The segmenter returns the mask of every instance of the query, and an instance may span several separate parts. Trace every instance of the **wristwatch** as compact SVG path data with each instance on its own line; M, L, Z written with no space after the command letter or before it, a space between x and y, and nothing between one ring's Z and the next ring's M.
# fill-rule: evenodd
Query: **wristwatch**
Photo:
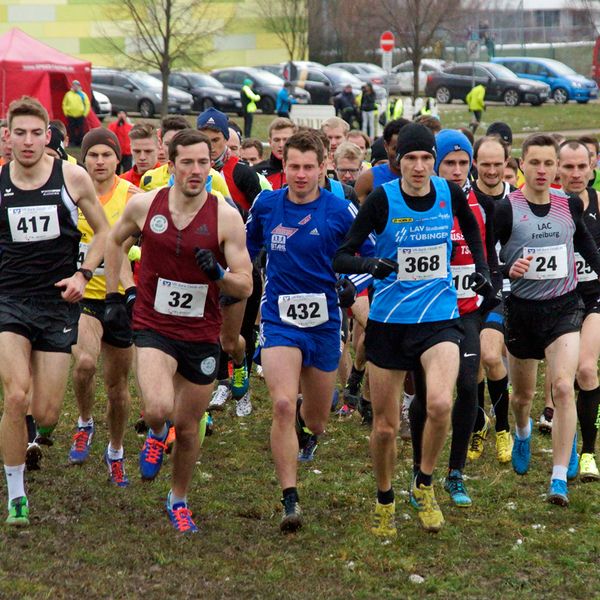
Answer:
M92 279L93 275L93 273L91 270L83 268L79 268L77 271L78 273L79 271L88 282Z

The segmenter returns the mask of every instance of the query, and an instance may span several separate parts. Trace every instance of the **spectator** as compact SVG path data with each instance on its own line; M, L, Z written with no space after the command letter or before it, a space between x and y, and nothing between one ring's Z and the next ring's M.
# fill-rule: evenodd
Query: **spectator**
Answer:
M70 90L65 95L62 102L62 107L63 113L67 120L67 127L70 143L74 146L80 147L85 131L85 119L88 115L91 107L89 98L83 90L79 81L74 79Z
M257 103L262 98L252 90L253 81L248 78L243 81L243 86L240 92L244 121L244 137L246 138L251 137L251 133L253 120L253 115L257 110Z
M132 153L129 135L133 127L129 121L127 113L122 110L118 112L116 121L109 124L107 129L114 133L118 140L121 148L121 161L117 169L117 174L121 174L128 171L132 168Z
M291 93L293 85L290 81L286 81L283 87L278 93L276 101L276 112L279 117L290 118L290 114L291 105L297 103L297 101Z
M342 92L335 97L334 104L336 111L342 119L347 122L351 129L356 118L357 108L356 100L351 85L347 83Z
M368 135L371 140L375 138L375 115L377 107L376 104L376 96L373 87L371 83L366 83L363 87L363 91L361 97L360 107L362 119L362 130Z
M469 126L474 135L481 121L483 111L485 110L485 98L486 88L484 84L478 84L467 94L466 99L469 111L473 113L473 119Z

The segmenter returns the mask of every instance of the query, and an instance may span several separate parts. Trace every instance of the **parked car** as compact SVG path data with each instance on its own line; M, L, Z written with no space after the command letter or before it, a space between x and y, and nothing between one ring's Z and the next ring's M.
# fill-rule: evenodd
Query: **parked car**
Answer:
M543 82L549 85L551 89L551 95L556 103L563 104L572 99L583 105L598 96L598 87L595 81L577 73L570 67L561 62L552 59L532 57L497 57L492 59L493 63L504 65L519 77Z
M103 93L110 99L113 115L122 110L132 113L138 113L145 118L151 118L160 108L162 93L162 82L147 73L139 71L129 71L113 69L92 68L92 84L94 89ZM168 93L168 113L190 113L192 109L192 95L169 86Z
M284 73L285 67L290 63L288 61L275 64L258 65L255 68L266 70L278 76L285 78ZM299 69L304 68L322 68L326 66L322 64L314 61L294 61L294 65Z
M390 93L397 94L412 94L414 78L412 61L405 61L393 67L390 82ZM423 93L425 89L427 81L427 76L431 73L440 71L444 68L450 66L448 62L440 59L428 59L421 59L419 74L418 72L419 91Z
M108 97L104 94L96 90L92 90L93 96L97 106L96 115L101 122L106 117L112 115L112 106L110 101Z
M242 114L242 105L239 93L226 88L216 79L210 75L202 73L186 72L172 72L169 77L168 85L191 94L193 98L193 110L196 112L201 112L209 108L214 107L223 112ZM160 73L151 74L158 79L162 81Z
M444 104L451 103L453 99L465 101L467 93L472 89L474 79L475 85L482 83L486 86L486 101L502 101L508 106L516 106L522 102L527 102L533 105L540 105L549 98L550 88L547 84L532 80L519 78L511 71L502 65L488 62L477 62L475 63L460 63L428 75L425 90L425 95L435 97L436 101Z
M278 93L284 85L284 80L280 77L264 70L251 67L234 67L213 70L210 74L227 88L233 90L241 90L244 79L251 79L253 82L252 89L262 97L257 106L264 112L262 113L271 114L275 111L276 99ZM310 94L306 91L297 87L292 92L294 96L300 104L309 104L311 100Z
M342 69L354 75L364 83L370 83L380 85L386 85L388 74L382 67L371 63L363 62L356 62L352 63L344 62L334 63L327 66L329 67Z

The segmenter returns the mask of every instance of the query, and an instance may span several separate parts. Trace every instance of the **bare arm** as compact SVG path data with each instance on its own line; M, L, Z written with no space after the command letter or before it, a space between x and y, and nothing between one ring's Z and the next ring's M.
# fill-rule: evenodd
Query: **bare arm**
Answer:
M362 204L373 188L373 175L371 169L368 170L361 173L355 184L355 191L358 197L359 204Z

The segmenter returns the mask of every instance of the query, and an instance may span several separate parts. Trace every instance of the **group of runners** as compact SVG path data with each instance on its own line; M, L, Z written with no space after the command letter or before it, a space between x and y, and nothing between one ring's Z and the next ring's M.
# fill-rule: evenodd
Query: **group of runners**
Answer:
M134 371L143 411L139 425L147 434L138 458L141 479L154 480L170 451L172 472L165 508L175 529L185 534L198 531L186 498L208 420L233 397L239 418L252 414L250 375L253 360L259 361L272 405L271 450L281 491L283 533L298 531L303 521L297 482L298 461L312 461L332 410L345 417L357 410L371 429L370 444L376 491L371 533L386 537L396 536L394 480L398 433L412 442L413 460L410 501L424 530L438 532L444 523L432 479L451 428L451 443L444 488L454 506L472 505L463 475L467 460L478 460L495 418L497 460L524 476L530 467L533 420L530 416L539 360L544 360L549 402L541 424L552 431L552 473L545 499L562 507L569 504L567 481L579 475L586 482L600 479L594 456L599 402L600 231L595 176L598 147L594 139L564 140L545 134L530 135L522 145L518 188L508 182L512 138L507 124L496 124L475 143L464 132L441 128L440 122L392 120L375 142L335 117L315 131L278 116L269 127L270 158L263 160L260 140L245 140L223 113L211 108L199 115L194 129L184 117L165 117L158 130L141 122L130 131L134 168L118 177L121 152L116 136L103 127L86 133L81 146L81 167L66 160L63 141L39 101L25 96L10 105L3 142L10 157L0 169L0 374L4 395L0 442L8 490L8 525L28 525L30 513L23 472L40 468L44 446L52 445L73 358L72 383L79 414L68 458L72 465L86 462L96 432L93 413L99 355L108 407L105 461L110 482L120 488L129 486L123 444L130 409L129 378ZM492 409L484 408L486 382ZM514 415L514 436L509 425L509 407ZM580 448L576 432L578 418L583 442Z

